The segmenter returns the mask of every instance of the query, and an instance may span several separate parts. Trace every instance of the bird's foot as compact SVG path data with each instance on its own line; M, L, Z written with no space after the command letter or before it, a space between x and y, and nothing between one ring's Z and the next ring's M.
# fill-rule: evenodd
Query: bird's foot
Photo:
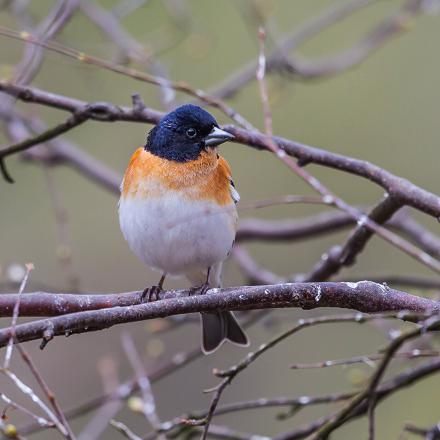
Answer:
M202 295L206 294L211 287L209 283L205 283L200 286L193 287L189 289L189 296L196 295L194 294Z
M162 291L163 289L159 286L156 285L152 286L146 287L142 293L141 297L141 301L144 302L150 302L159 300L159 295ZM155 297L154 299L153 301L153 297Z

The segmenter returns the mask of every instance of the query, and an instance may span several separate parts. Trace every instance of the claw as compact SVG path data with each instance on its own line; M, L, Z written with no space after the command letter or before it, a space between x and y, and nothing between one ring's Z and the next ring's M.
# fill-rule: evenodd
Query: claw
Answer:
M141 296L141 302L152 302L153 300L153 294L155 297L155 301L159 300L159 295L163 290L163 284L167 273L163 273L158 284L159 285L154 285L150 287L146 287L143 292Z
M196 295L194 294L202 295L206 294L211 287L209 284L210 283L205 283L199 286L193 287L189 289L189 296Z
M201 286L199 294L201 295L205 295L211 287L209 284L210 283L206 283Z
M159 294L162 292L162 288L160 286L154 285L155 286L146 287L143 292L141 296L141 301L144 302L152 302L153 300L153 296L155 296L154 302L155 300L156 302L159 298Z

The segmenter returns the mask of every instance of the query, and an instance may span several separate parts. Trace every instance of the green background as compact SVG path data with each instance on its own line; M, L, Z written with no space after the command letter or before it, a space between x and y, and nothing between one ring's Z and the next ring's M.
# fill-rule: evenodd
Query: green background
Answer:
M311 145L370 161L433 192L438 192L440 73L440 23L437 16L420 16L406 33L389 42L356 68L336 76L314 81L299 81L288 77L272 76L269 83L275 133ZM152 0L122 21L125 29L155 53L172 80L185 80L196 87L208 90L258 56L257 23L252 13L256 7L267 20L270 33L278 40L294 32L307 20L340 1L319 0L249 1L208 0L166 1ZM351 389L373 371L368 365L305 371L290 371L287 365L371 353L386 343L386 332L371 325L344 324L313 328L290 338L258 361L224 392L223 403L262 397L315 395ZM70 169L62 167L53 170L53 177L68 214L68 231L72 245L72 271L78 278L82 292L117 292L141 289L157 280L157 275L145 269L128 248L120 232L117 217L117 198ZM103 388L98 366L107 357L115 360L121 380L131 375L130 367L121 347L120 333L127 330L134 336L149 370L175 353L193 347L199 340L199 326L186 325L162 335L151 334L151 324L139 323L51 342L43 353L34 342L26 345L64 408L98 394ZM10 186L0 182L0 280L5 291L9 264L31 262L36 265L27 290L37 290L40 282L51 288L69 291L69 279L57 256L57 231L45 173L40 167L12 158L7 163L16 183ZM130 94L139 93L148 106L164 110L156 87L46 51L44 66L32 84L40 88L91 102L104 101L130 106ZM272 155L231 143L220 148L232 167L236 186L244 202L288 194L311 194L311 190ZM159 414L163 422L189 410L207 407L210 397L201 391L217 383L211 368L230 366L246 353L238 348L225 346L213 356L204 357L154 386ZM132 151L143 144L150 126L124 122L110 123L88 122L64 136L122 175ZM438 421L439 378L431 378L382 402L377 412L378 439L397 438L407 420L426 427ZM326 56L351 46L378 22L401 5L400 1L380 1L329 29L299 48L304 57ZM258 262L282 276L308 271L331 244L342 242L347 232L298 243L246 245ZM371 274L429 274L423 267L378 238L374 238L353 267L342 274L362 279ZM337 407L317 406L284 421L275 420L273 409L246 412L217 418L213 422L254 434L269 435L291 430ZM56 40L84 52L115 61L118 52L112 43L79 11ZM311 165L307 169L350 204L373 204L383 193L382 189L360 178ZM315 311L285 310L274 313L276 324L254 327L249 332L253 349L300 318L330 313L327 309ZM258 128L263 129L261 102L255 81L231 99L230 104ZM241 218L294 219L322 210L295 205L240 212ZM6 79L22 55L24 44L0 36L0 73ZM42 118L49 126L65 120L67 113L18 102L17 107ZM366 438L366 421L361 419L335 432L335 439ZM142 416L125 409L117 417L141 435L149 430ZM29 6L35 19L42 19L53 6L53 1L33 0ZM232 261L226 264L224 280L228 286L245 282ZM18 375L32 384L28 371L16 355L13 366ZM0 24L21 30L6 11L1 11ZM418 219L435 232L439 230L436 220L415 214ZM123 438L109 427L102 438L111 439ZM87 418L73 422L74 431L79 433ZM182 280L169 280L167 287L187 286ZM57 438L57 434L47 432L33 437L41 439ZM16 396L1 376L0 388ZM224 115L213 110L220 123L230 123ZM397 371L405 365L397 360L390 371ZM104 1L99 3L109 9L118 2ZM9 144L7 137L0 133L0 143ZM177 94L178 103L191 99ZM412 293L431 294L413 289ZM10 321L1 319L3 327Z

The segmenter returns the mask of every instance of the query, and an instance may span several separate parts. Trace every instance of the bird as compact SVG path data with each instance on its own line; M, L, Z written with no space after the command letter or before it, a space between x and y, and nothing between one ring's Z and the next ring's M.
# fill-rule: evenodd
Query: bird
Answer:
M238 217L236 206L240 199L232 179L230 165L218 152L218 146L227 141L234 139L233 135L220 128L216 120L209 112L194 104L184 104L165 115L148 134L145 146L137 149L133 154L123 177L118 211L121 231L131 250L146 266L161 273L159 284L144 289L143 299L149 301L159 298L166 276L184 276L192 285L190 292L204 294L211 288L221 287L222 265L231 252L235 239ZM249 346L248 338L231 311L220 311L213 313L201 313L202 331L201 349L206 354L214 352L227 340L237 345Z

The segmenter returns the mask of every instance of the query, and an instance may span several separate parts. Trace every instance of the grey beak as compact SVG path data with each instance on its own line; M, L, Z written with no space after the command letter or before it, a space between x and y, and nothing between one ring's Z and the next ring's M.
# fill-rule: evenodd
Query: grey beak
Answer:
M205 144L205 146L208 146L212 147L217 146L229 140L235 139L233 135L217 127L214 127L210 133L204 138Z

